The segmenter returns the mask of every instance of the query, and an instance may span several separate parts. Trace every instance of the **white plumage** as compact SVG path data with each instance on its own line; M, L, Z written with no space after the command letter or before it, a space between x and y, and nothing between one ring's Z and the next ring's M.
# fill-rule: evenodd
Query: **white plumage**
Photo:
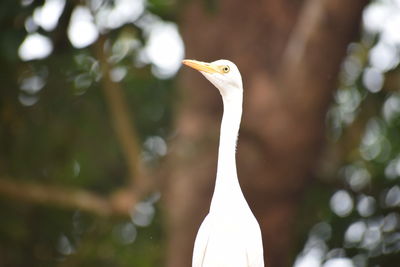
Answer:
M224 111L221 126L216 182L209 213L202 223L198 232L195 243L192 263L192 267L264 267L262 239L259 225L248 205L241 190L237 175L235 154L237 138L242 114L243 86L240 73L235 64L227 60L219 60L209 63L192 60L183 60L184 64L200 71L211 83L215 85L221 94L223 99Z

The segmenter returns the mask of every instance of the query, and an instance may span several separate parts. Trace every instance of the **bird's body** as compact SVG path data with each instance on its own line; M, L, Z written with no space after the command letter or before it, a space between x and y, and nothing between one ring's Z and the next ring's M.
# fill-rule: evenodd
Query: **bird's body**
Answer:
M196 238L194 249L192 267L263 267L263 251L261 233L259 225L248 205L241 190L237 175L235 154L237 138L241 120L242 110L243 89L241 77L238 69L232 62L225 60L220 60L210 63L206 63L185 59L184 64L199 70L211 82L218 88L222 96L224 107L224 111L221 126L216 183L209 212L201 225Z

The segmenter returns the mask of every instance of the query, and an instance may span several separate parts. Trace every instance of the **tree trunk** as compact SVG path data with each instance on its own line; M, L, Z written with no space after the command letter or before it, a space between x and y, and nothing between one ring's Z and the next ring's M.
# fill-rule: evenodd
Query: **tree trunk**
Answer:
M238 172L241 185L247 200L260 224L263 235L266 266L290 266L289 252L293 243L292 230L296 222L296 213L306 188L310 183L324 138L324 120L335 85L338 72L348 44L358 32L361 13L367 0L310 0L306 1L278 0L258 1L218 0L216 10L211 11L200 1L192 1L186 6L181 23L188 58L209 61L225 58L234 61L241 71L244 83L244 111L238 146ZM222 102L218 92L204 77L192 70L184 70L181 77L181 104L178 109L176 125L177 134L172 142L168 167L169 171L164 193L167 212L168 235L167 267L190 267L194 240L199 226L208 211L215 180L219 129L222 113Z

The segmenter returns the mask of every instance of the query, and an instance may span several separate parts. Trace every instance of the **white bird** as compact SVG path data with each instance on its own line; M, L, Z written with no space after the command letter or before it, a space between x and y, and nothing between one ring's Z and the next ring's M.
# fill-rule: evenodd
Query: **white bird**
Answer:
M223 100L224 111L221 125L216 182L209 212L199 228L195 242L192 263L192 267L264 267L262 239L259 224L250 209L241 190L236 169L236 145L242 114L243 90L242 79L239 71L235 64L227 60L219 60L209 63L192 60L183 60L182 63L199 71L219 90Z

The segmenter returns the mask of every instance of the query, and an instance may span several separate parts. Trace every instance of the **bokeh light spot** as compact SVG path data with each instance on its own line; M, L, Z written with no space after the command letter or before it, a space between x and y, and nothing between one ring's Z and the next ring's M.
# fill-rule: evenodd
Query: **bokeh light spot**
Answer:
M365 86L371 93L375 93L380 91L383 85L384 78L382 72L375 68L371 67L370 68L366 68L363 75L363 82Z
M353 200L348 192L344 190L338 190L332 197L330 201L330 205L333 212L339 216L342 217L348 216L351 212L353 208Z
M113 232L114 237L116 238L118 242L125 245L130 244L134 242L137 236L137 230L135 226L130 222L126 222L118 225L114 227Z
M347 245L351 245L354 243L362 242L363 236L367 228L366 224L362 221L357 221L359 222L352 223L347 229L345 233L345 241Z
M65 4L65 0L46 0L43 6L39 7L37 7L34 11L33 15L33 19L36 24L40 26L47 31L52 31L57 25L59 18L63 11Z
M148 37L148 42L145 51L146 57L154 64L153 73L156 77L163 79L172 77L177 72L181 65L181 61L184 55L184 46L176 25L172 23L156 22L149 28Z
M390 188L386 194L385 200L385 204L390 207L400 206L400 187L397 185L396 185L391 188Z
M323 265L323 267L355 267L351 259L345 258L334 258L326 261Z
M57 245L57 249L61 254L65 255L69 255L73 253L74 252L74 248L71 242L68 238L68 237L63 234L59 237Z
M386 72L390 70L396 66L399 62L399 54L396 48L381 41L371 49L370 54L369 56L372 67L376 68L377 69L381 72Z
M368 217L372 215L375 211L376 203L375 199L373 197L369 196L362 195L361 197L360 195L357 205L357 210L359 214L363 217Z
M107 29L113 29L118 28L127 23L135 22L138 18L144 11L145 4L144 0L134 0L136 1L128 0L115 0L112 6L108 7L104 5L95 15L96 19L96 23L100 30L103 31Z
M29 34L22 43L19 48L18 52L19 56L23 61L27 61L37 59L41 59L45 58L50 55L53 49L53 47L52 43L50 39L38 33L32 33L34 34Z
M90 12L88 8L81 6L75 8L72 14L70 23L68 29L68 37L72 45L77 48L83 48L93 43L98 37L99 33L93 21L93 17Z

